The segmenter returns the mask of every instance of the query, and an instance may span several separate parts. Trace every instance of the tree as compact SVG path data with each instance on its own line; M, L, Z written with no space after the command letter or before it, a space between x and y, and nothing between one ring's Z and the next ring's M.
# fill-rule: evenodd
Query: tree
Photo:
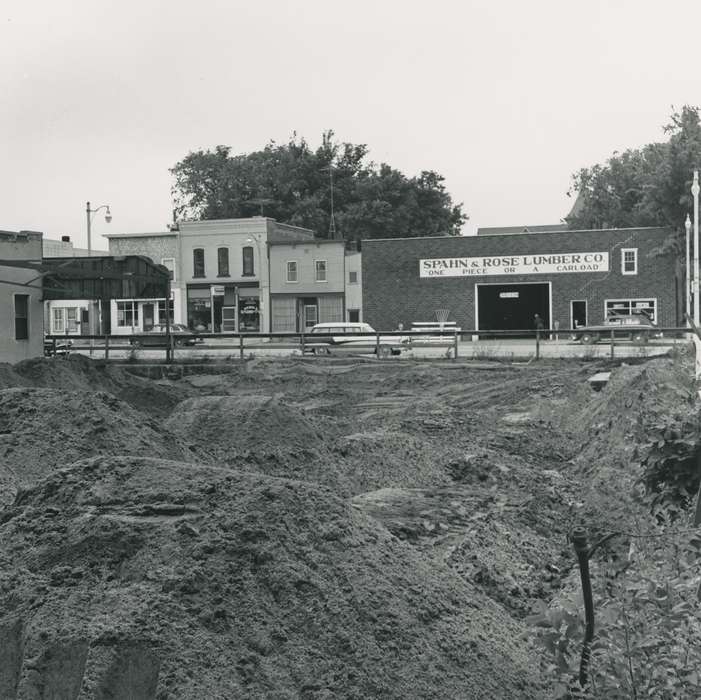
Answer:
M444 177L433 171L422 171L418 177L408 177L384 163L378 166L367 159L367 145L335 142L333 131L324 133L319 147L313 151L306 141L294 134L284 146L271 142L260 151L233 156L230 147L221 145L212 150L191 152L170 170L175 179L173 192L176 214L181 217L203 219L234 218L265 215L287 223L311 228L321 237L328 236L330 227L331 193L333 186L333 206L336 229L347 240L364 238L457 235L468 217L462 212L462 204L454 204L444 185Z
M662 129L669 138L664 142L649 144L640 149L631 149L620 154L616 152L605 164L582 169L573 176L572 191L576 192L578 199L573 211L566 219L570 229L591 229L613 227L668 226L675 232L666 247L681 250L683 223L692 206L691 186L693 170L701 168L701 122L698 108L686 105L680 111L672 113L670 123Z

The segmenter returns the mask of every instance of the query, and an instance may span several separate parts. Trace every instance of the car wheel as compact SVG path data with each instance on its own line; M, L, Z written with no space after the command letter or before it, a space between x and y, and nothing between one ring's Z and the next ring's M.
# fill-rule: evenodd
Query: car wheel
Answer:
M184 340L181 338L176 338L174 344L178 347L182 347L184 344Z
M646 332L638 332L633 335L633 339L635 343L640 344L646 344L650 338Z
M379 357L384 359L390 357L391 353L391 348L386 346L380 346L379 349Z
M581 344L593 344L598 342L599 338L598 334L594 333L586 333L586 332L581 335Z
M142 346L142 341L139 339L131 339L129 342L133 347L137 348Z

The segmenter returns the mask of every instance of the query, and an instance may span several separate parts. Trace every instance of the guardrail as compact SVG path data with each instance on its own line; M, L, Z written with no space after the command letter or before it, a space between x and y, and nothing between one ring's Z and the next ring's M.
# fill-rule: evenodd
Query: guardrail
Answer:
M302 355L309 354L313 348L323 347L323 341L341 335L332 333L325 334L319 333L277 332L272 333L197 333L202 342L192 345L176 345L176 335L164 336L163 343L152 344L154 336L147 333L128 335L50 335L45 337L49 349L47 354L56 354L62 342L73 341L73 350L87 351L91 354L100 353L108 360L112 351L163 350L167 362L172 362L176 352L180 354L203 349L234 350L242 360L253 350L298 350ZM433 330L429 332L422 330L381 331L368 333L354 333L352 345L330 344L331 351L336 349L346 353L356 350L360 354L375 353L380 360L391 356L391 352L383 352L383 348L399 348L408 350L416 348L444 347L452 360L459 358L460 342L491 340L520 340L533 341L533 359L540 359L541 343L548 341L570 341L570 335L578 330L554 329L520 330ZM691 329L687 327L657 328L664 334L663 340L688 338ZM627 329L612 328L607 338L600 338L600 344L610 344L610 358L615 357L615 348L622 340L616 336ZM357 338L368 338L367 344L357 342ZM141 341L140 346L132 345L130 341Z

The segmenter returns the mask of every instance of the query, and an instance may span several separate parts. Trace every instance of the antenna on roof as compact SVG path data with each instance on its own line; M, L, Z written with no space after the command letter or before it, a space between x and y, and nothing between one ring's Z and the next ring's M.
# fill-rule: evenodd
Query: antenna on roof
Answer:
M327 168L323 168L323 170L329 169L330 195L330 217L328 238L334 241L337 237L337 233L335 223L334 208L333 185L333 164L330 162Z

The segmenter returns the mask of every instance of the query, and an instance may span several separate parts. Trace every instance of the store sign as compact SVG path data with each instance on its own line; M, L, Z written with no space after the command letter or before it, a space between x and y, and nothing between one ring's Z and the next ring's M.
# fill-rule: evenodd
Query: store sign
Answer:
M519 298L519 294L518 290L513 292L501 292L499 295L500 298Z
M577 253L538 254L506 256L472 257L429 259L419 260L421 278L436 277L487 276L537 274L603 272L609 272L609 252L583 252Z
M211 295L214 296L224 296L225 294L225 289L224 285L215 285L211 286Z

